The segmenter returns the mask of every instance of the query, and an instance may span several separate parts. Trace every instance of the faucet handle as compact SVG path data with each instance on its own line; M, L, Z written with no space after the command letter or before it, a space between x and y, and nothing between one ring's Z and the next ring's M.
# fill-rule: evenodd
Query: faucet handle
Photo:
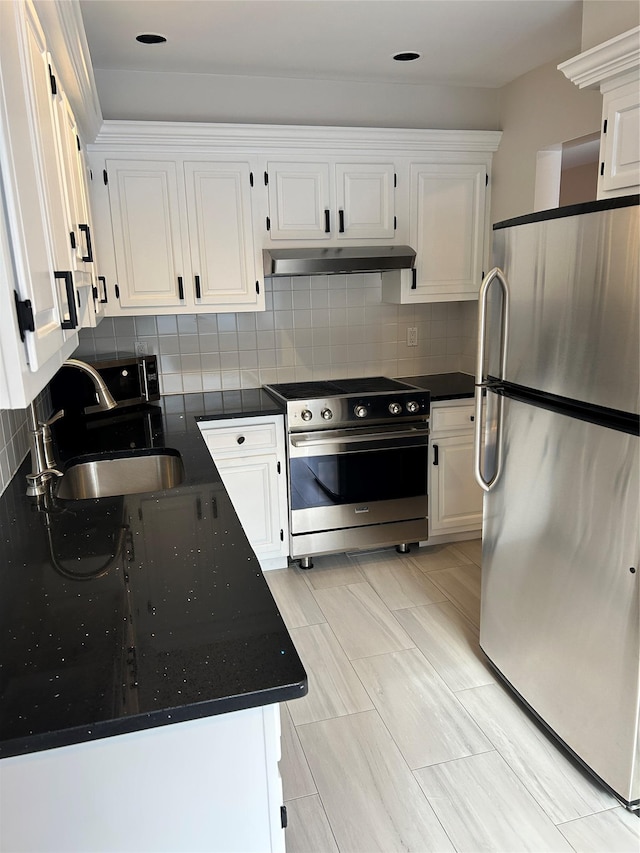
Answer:
M61 409L57 412L41 426L50 426L59 420L64 417L65 413L64 409Z

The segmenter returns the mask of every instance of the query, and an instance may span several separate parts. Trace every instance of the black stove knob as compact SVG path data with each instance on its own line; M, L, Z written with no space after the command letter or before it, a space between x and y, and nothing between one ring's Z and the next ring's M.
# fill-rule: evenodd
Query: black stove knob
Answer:
M413 414L418 412L419 410L419 406L418 402L414 401L408 401L406 404L406 408L409 413Z
M368 412L366 405L356 405L354 409L354 413L357 418L363 418L367 416Z
M311 420L312 418L312 412L307 409L303 409L301 413L301 417L303 421L307 422Z
M402 410L402 406L398 403L397 402L393 402L389 404L388 409L391 414L394 415L400 414Z

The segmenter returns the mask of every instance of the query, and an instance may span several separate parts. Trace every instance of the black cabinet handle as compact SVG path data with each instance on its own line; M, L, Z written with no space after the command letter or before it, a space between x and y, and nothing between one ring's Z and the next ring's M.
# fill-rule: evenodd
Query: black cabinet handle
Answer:
M119 286L116 282L114 286L116 298L119 300L120 296L120 291Z
M331 229L330 222L330 211L329 209L325 209L324 213L325 217L325 233L330 233Z
M104 304L108 302L108 296L105 276L97 276L97 280L102 283L103 295L102 299L100 297L100 302Z
M87 262L93 262L94 258L93 257L91 237L90 230L90 226L87 224L79 224L78 229L85 234L86 248L86 255L82 255L82 261Z
M184 293L183 278L179 275L177 279L178 283L178 288L179 298L180 300L184 300Z
M75 329L78 325L73 278L71 271L55 271L53 276L57 279L61 279L64 281L67 300L69 311L69 320L61 320L61 329Z
M470 421L473 422L475 421L475 416L473 415L470 416Z
M344 210L340 208L339 213L339 233L344 233L345 229L344 218Z
M242 444L246 441L245 437L241 435L237 439L237 443L241 445Z
M433 446L434 456L433 461L433 465L436 466L439 464L439 450L438 445L434 444Z
M416 268L412 268L412 280L411 289L415 290L416 288L417 290L417 272Z
M195 275L195 288L196 298L199 299L201 298L201 292L200 279L199 275Z

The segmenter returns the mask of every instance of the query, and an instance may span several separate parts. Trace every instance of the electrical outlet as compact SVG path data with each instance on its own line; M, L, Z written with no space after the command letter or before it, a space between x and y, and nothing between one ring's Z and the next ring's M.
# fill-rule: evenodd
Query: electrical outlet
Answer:
M417 346L418 342L418 331L417 327L407 327L407 347L413 347Z
M145 341L135 341L134 346L134 351L136 355L148 355L148 343Z

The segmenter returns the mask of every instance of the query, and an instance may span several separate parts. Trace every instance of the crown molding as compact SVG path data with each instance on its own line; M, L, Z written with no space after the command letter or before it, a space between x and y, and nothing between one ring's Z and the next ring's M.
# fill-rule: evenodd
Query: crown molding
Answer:
M140 121L120 121L108 120L103 122L93 148L123 149L140 146L185 151L203 149L230 152L266 152L286 146L289 150L296 149L302 152L329 147L336 150L376 152L380 151L413 153L431 151L492 153L497 150L502 135L502 131L465 131L319 126Z
M640 26L625 32L566 61L557 66L569 80L580 88L606 87L619 78L628 77L631 72L637 72L640 67Z

